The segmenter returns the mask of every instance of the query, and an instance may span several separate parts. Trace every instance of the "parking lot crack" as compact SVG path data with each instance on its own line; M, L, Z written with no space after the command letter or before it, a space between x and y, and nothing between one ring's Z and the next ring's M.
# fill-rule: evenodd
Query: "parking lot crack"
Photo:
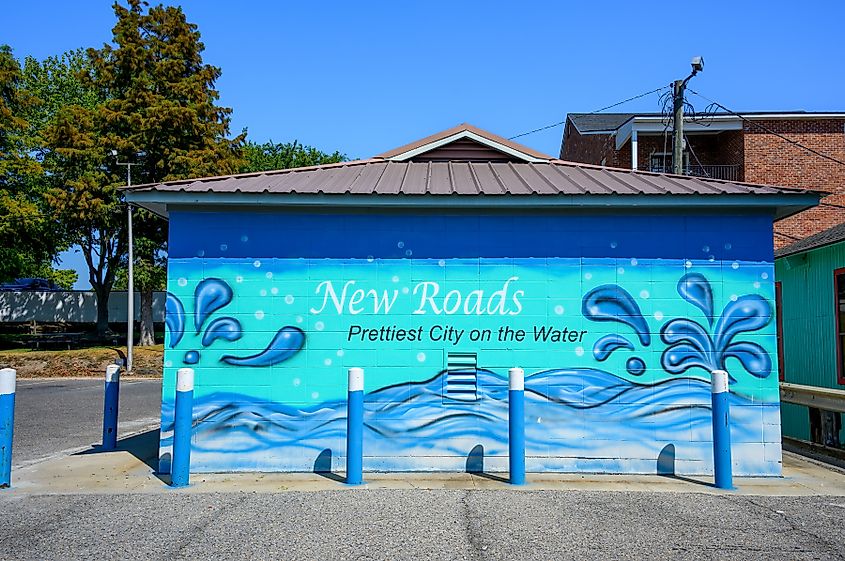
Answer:
M845 554L842 553L840 544L834 540L829 540L826 536L812 532L802 525L800 525L787 516L784 512L764 504L759 503L749 496L743 497L748 503L757 508L766 512L770 520L781 520L790 527L792 531L807 536L816 540L808 540L808 544L814 542L824 544L828 549L830 554L839 559L845 559Z
M469 503L470 496L474 492L467 490L461 495L462 515L462 520L467 539L470 545L470 549L471 559L479 560L484 559L487 545L483 543L482 521L480 516L474 512Z

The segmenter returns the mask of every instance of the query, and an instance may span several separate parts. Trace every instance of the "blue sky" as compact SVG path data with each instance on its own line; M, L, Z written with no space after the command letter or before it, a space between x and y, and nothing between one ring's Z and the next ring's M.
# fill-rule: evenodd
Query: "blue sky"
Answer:
M247 128L252 140L299 141L327 151L340 150L352 158L370 156L465 121L507 137L563 120L567 112L588 112L663 85L687 75L691 56L704 55L705 71L694 79L691 87L735 110L844 110L842 60L845 50L841 40L845 3L832 1L810 2L797 9L794 2L554 2L540 3L456 2L301 2L189 0L181 3L190 21L197 24L206 47L205 60L222 68L221 103L234 109L232 132ZM18 57L30 55L41 58L78 47L99 46L110 39L115 18L109 1L15 2L5 5L2 41L11 45ZM558 127L518 139L536 149L557 156L563 127ZM622 106L613 111L659 111L656 94ZM82 267L80 287L87 287L87 274L78 255L64 260L64 267ZM707 103L692 96L691 101L702 110Z

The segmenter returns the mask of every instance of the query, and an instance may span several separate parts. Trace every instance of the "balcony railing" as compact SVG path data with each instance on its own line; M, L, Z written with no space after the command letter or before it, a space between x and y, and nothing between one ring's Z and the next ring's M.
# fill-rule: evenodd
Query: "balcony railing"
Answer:
M739 181L741 178L742 165L688 165L683 169L683 174L697 177L701 177L732 181ZM657 173L674 173L672 166L652 165L646 170Z

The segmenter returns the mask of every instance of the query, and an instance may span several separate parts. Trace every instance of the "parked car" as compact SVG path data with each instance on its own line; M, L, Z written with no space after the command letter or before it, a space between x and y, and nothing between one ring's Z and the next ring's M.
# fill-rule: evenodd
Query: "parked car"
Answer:
M52 281L44 278L17 278L12 282L8 282L0 285L0 291L61 291L62 289Z

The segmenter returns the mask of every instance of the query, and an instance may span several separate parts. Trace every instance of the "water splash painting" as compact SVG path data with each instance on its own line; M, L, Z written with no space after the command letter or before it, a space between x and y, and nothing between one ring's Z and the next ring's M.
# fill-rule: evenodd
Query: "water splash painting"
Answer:
M243 336L243 329L238 319L229 316L219 317L211 321L203 333L203 326L212 315L232 302L234 295L232 288L226 281L219 278L206 278L197 284L194 294L194 322L197 336L202 332L201 344L205 349L217 341L236 342ZM254 355L243 357L228 354L221 357L220 361L233 366L265 367L278 364L289 359L302 349L306 339L304 331L296 327L286 326L280 329L264 350ZM183 339L185 332L185 309L180 299L168 291L166 302L166 325L170 334L170 347L175 348ZM191 349L184 353L182 363L188 365L195 365L200 362L201 354L197 349Z
M628 325L633 328L640 341L645 346L649 346L651 339L648 326L636 301L624 288L614 284L605 284L591 290L584 296L582 306L582 314L591 321L602 322L616 322Z
M258 354L246 357L239 357L228 355L221 357L221 361L234 366L263 367L270 366L287 360L301 349L305 341L305 333L300 329L295 327L287 326L279 330L266 349Z
M757 378L767 378L772 370L772 361L767 351L758 342L733 340L742 333L759 330L771 322L772 310L769 301L754 293L735 298L726 305L717 321L712 334L696 321L686 318L676 318L666 323L661 330L661 338L667 346L661 357L662 367L671 374L681 374L694 367L702 368L708 372L718 369L726 369L726 361L730 358L736 358L746 371ZM686 275L678 282L678 293L689 302L700 308L712 297L709 282L703 277L693 279L696 289L689 289L690 275Z

